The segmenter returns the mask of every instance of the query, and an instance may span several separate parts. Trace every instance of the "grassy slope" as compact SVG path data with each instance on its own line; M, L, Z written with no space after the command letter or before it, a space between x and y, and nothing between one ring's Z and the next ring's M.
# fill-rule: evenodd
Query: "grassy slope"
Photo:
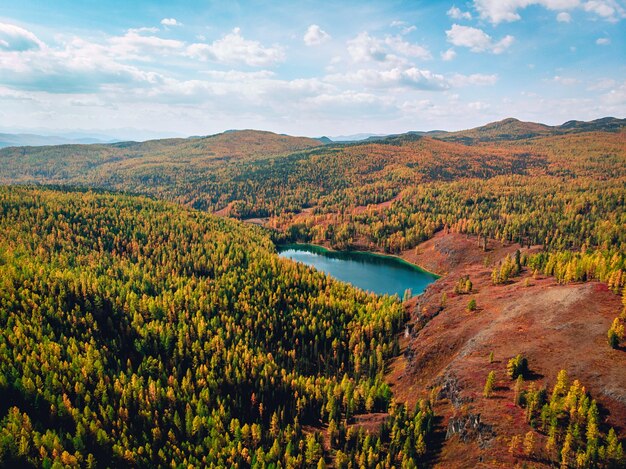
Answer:
M447 385L453 392L442 390L436 412L444 418L442 425L444 431L450 419L480 413L482 423L494 431L496 435L482 434L487 443L480 444L479 434L472 434L466 442L455 436L445 442L441 452L438 467L462 466L491 467L495 460L501 465L530 462L522 458L513 458L508 452L508 442L513 435L522 435L531 429L524 419L524 410L513 405L514 383L506 375L506 362L519 353L527 357L533 374L530 380L538 386L553 386L559 369L567 369L572 379L578 379L606 411L607 422L623 436L626 432L626 353L622 350L613 350L607 345L606 332L621 307L620 298L599 282L559 285L553 278L535 277L525 271L508 284L493 286L490 277L492 266L519 247L491 242L487 253L477 247L476 237L440 232L434 238L403 254L405 259L447 274L431 286L411 307L410 338L404 340L404 353L392 363L388 377L395 395L409 402ZM495 397L487 400L481 395L487 374L493 370L497 376ZM468 274L475 288L472 294L454 294L454 287L458 279ZM477 312L467 312L466 307L470 298L475 298L478 306ZM444 307L440 306L443 292L448 296ZM489 352L494 352L495 363L489 364ZM545 467L540 461L531 461L537 467ZM542 436L538 441L542 446L546 439Z

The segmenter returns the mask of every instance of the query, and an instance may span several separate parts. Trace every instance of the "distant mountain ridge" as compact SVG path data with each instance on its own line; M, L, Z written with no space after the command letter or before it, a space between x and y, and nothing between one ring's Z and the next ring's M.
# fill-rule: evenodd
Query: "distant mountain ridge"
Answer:
M15 146L43 146L54 145L77 144L100 144L111 143L115 140L104 140L93 137L82 137L74 138L52 135L42 135L26 133L20 133L16 134L10 133L0 133L0 148L3 148Z
M606 117L586 122L573 120L568 121L561 125L551 126L542 123L526 122L513 118L508 118L479 127L455 132L438 131L426 132L416 132L416 134L433 137L442 140L467 144L473 144L481 142L516 140L538 137L595 131L610 132L616 132L626 127L626 120L612 117Z
M400 147L413 144L425 137L431 139L465 146L488 142L502 142L587 132L617 132L626 127L626 119L607 117L588 122L572 120L558 126L552 126L509 118L472 129L454 132L436 131L421 132L417 131L381 137L372 136L365 140L353 142L333 142L327 137L318 138L296 137L266 131L248 130L233 130L213 135L184 138L172 138L139 142L129 141L104 144L68 144L45 146L23 146L0 149L0 183L86 183L89 175L96 181L106 175L133 174L138 187L146 188L159 181L168 186L176 182L162 176L172 169L194 173L201 173L210 165L251 161L290 155L310 150L326 154L347 146L367 147L372 144L390 145ZM96 168L106 172L96 177Z
M508 118L474 128L457 131L434 130L426 131L411 131L395 134L383 134L361 133L350 135L311 138L305 137L295 137L285 134L278 134L271 132L247 129L243 130L228 130L218 134L143 140L103 139L106 137L75 134L61 135L42 135L31 133L0 133L0 149L8 147L76 145L117 145L123 147L137 147L144 144L148 147L160 146L157 142L168 146L176 142L205 141L205 139L214 139L218 136L229 141L245 136L247 142L256 135L263 136L273 135L279 138L298 139L306 139L313 146L321 144L356 144L376 142L395 143L427 137L470 145L482 142L514 140L564 134L596 131L607 132L617 132L626 127L626 119L605 117L589 121L570 120L560 125L552 126L540 123L521 121L515 118ZM225 137L231 134L231 138Z
M333 142L354 142L372 139L373 138L383 138L387 136L386 134L359 133L355 134L326 137Z
M521 121L515 118L508 118L498 121L489 123L479 127L458 131L433 130L429 131L411 131L404 133L379 136L372 136L355 143L366 143L377 142L389 144L399 144L403 142L416 140L422 137L428 137L440 140L471 145L484 142L508 141L567 134L598 131L603 132L617 132L626 127L626 120L612 117L606 117L586 122L575 120L568 121L561 125L552 126L540 123Z

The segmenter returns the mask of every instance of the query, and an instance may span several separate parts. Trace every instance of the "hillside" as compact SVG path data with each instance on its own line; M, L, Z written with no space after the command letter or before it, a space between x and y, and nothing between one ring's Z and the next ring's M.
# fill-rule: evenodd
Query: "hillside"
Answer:
M179 466L247 467L256 464L309 467L327 459L353 465L365 455L373 463L403 459L422 460L430 443L432 412L426 400L416 410L392 403L392 393L382 379L386 361L398 350L397 335L404 321L404 310L396 299L367 294L306 267L278 258L269 239L260 229L160 202L105 193L59 191L8 187L0 188L0 305L0 467L81 467L99 465L150 467ZM376 444L376 455L369 455L374 444L364 431L349 427L354 416L368 412L388 414L388 432Z
M513 118L509 118L501 121L490 123L477 128L464 131L446 133L434 136L437 138L469 144L485 141L513 140L552 135L556 129L547 125L530 122L523 122Z
M216 162L250 160L289 153L322 145L320 141L303 137L293 137L266 132L249 130L227 132L210 136L186 139L179 138L147 141L143 142L125 142L103 145L70 145L8 148L0 150L0 183L14 182L27 183L44 181L50 183L71 183L83 180L92 174L101 171L105 173L146 169L157 174L164 170L175 168L189 169L191 165L210 165Z
M538 418L533 426L528 423L526 406L515 404L515 381L507 377L507 361L520 353L528 359L530 372L525 376L522 391L530 387L552 389L560 369L568 370L570 384L577 379L598 402L607 423L623 435L626 430L626 357L623 350L613 350L607 345L606 332L622 307L619 297L608 290L605 283L596 282L563 284L548 276L525 269L504 285L492 285L491 270L520 247L523 256L535 254L539 249L493 243L486 252L477 246L476 238L452 233L440 232L433 238L402 254L407 259L448 275L429 287L412 308L410 338L403 341L403 355L393 362L388 379L396 396L410 403L435 389L441 399L435 408L437 415L442 415L441 430L448 436L436 467L491 467L495 464L513 466L516 462L530 464L536 467L552 467L550 461L554 456L544 449L549 433ZM524 454L522 447L510 454L508 446L514 437L523 437L535 427L535 449L532 456ZM483 388L489 371L495 371L494 395L488 399L483 396ZM458 292L456 286L464 277L472 281L471 293ZM474 298L478 308L468 312L467 303Z
M606 117L590 121L568 121L561 125L551 126L542 123L526 122L513 118L508 118L471 129L456 131L433 130L429 131L411 131L403 134L387 135L376 135L366 138L370 142L400 142L404 140L410 140L422 137L429 137L445 141L462 143L466 145L472 145L484 142L495 142L512 141L540 137L586 132L618 132L626 127L626 119L619 119L611 117Z
M108 145L0 149L0 182L85 185L153 195L204 210L244 218L263 217L341 202L363 205L388 201L408 187L422 182L449 181L468 177L484 179L505 174L535 175L574 170L576 174L597 173L599 162L586 157L586 146L596 146L594 153L603 151L608 159L619 160L625 133L583 133L553 137L557 140L548 147L539 138L470 146L415 135L394 137L378 142L322 145L320 141L251 131L237 131L200 139L176 139ZM560 148L570 148L581 157L568 161L559 158ZM572 141L583 143L579 149L573 147ZM614 171L621 171L619 163Z

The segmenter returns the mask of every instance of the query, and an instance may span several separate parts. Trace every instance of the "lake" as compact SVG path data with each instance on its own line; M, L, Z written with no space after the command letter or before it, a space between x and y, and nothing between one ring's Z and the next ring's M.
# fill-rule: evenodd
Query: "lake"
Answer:
M277 246L279 256L312 266L319 270L327 273L336 279L349 283L356 287L379 294L396 294L402 299L406 290L410 289L413 295L421 294L427 286L436 280L437 276L399 258L366 252L342 251L331 251L315 245L303 244Z

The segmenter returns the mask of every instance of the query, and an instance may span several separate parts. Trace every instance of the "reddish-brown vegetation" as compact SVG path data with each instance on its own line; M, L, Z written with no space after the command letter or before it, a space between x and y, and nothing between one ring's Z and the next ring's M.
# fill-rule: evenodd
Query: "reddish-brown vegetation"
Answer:
M513 435L523 435L532 428L526 423L523 409L514 405L514 382L506 374L506 361L520 353L527 357L531 373L529 380L539 387L553 385L560 369L567 369L572 379L579 379L607 413L606 422L624 436L626 429L626 353L622 350L613 350L607 345L606 332L621 306L620 298L599 282L559 284L552 278L533 277L527 270L506 285L493 285L490 278L491 266L518 247L491 242L491 249L485 252L477 246L476 238L442 232L413 250L403 253L404 258L446 275L429 287L424 294L411 304L410 339L403 339L403 353L391 363L388 378L396 398L410 403L429 396L434 388L440 399L434 411L443 417L442 432L449 427L451 420L480 414L480 430L453 435L445 441L436 467L510 467L515 461L524 462L522 455L511 455L507 449ZM469 275L478 307L474 313L466 310L467 296L454 294L454 284L463 275ZM492 398L486 399L481 394L489 371L495 371L497 379ZM537 434L536 446L540 454L544 436ZM547 465L547 461L533 460L535 467ZM488 362L491 351L494 357L493 363Z

